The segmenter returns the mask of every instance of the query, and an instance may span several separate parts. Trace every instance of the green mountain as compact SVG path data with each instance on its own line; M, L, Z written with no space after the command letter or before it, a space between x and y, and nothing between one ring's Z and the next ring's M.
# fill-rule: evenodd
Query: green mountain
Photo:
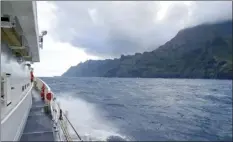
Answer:
M136 77L159 78L205 78L228 79L232 79L232 21L226 21L221 23L200 25L190 28L184 29L178 32L176 36L166 43L158 48L151 52L137 53L134 55L130 55L126 56L122 55L119 59L95 60L89 60L76 66L72 66L68 71L63 74L63 76L90 77Z

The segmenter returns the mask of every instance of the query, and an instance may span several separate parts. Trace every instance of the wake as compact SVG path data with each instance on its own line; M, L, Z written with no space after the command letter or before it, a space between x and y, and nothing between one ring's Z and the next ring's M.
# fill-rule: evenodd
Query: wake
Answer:
M120 135L118 130L116 129L118 128L106 120L104 118L104 112L100 111L97 107L97 106L79 98L76 94L75 98L72 93L62 93L62 95L56 94L58 95L57 99L60 103L63 110L67 110L68 112L68 117L78 133L81 137L83 141L125 141L128 139L124 136ZM74 131L70 129L69 131L71 135L71 137L75 140L79 140L77 136Z

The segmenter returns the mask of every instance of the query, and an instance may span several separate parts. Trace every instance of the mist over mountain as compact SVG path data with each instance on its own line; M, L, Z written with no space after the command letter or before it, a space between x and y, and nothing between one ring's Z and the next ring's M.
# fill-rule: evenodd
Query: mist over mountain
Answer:
M118 59L94 60L89 60L85 62L69 68L62 76L89 77L135 77L158 78L205 78L228 79L232 79L232 21L225 21L220 23L210 24L204 24L189 28L184 29L179 31L176 36L167 42L163 45L150 52L138 53L133 54L135 55L123 55Z

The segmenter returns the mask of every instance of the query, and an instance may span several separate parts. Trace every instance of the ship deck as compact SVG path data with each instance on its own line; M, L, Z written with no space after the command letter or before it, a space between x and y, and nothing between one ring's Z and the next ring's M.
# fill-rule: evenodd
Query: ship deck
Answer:
M32 106L30 110L24 130L22 135L20 141L55 141L55 139L53 131L53 126L51 117L47 115L44 111L44 102L41 100L39 92L34 89L32 91Z

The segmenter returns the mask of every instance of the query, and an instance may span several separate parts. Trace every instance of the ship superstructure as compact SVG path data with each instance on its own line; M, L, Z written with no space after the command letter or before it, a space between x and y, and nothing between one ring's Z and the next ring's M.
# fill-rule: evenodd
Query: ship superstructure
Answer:
M74 128L63 111L62 110L57 102L54 94L46 83L39 78L34 77L33 73L32 64L40 61L40 56L39 52L40 48L43 48L43 36L47 34L46 30L40 33L38 29L37 12L36 1L1 1L1 141L58 141L56 140L72 141L68 126L68 121L72 129L76 132ZM77 140L81 139L77 133L78 138Z

